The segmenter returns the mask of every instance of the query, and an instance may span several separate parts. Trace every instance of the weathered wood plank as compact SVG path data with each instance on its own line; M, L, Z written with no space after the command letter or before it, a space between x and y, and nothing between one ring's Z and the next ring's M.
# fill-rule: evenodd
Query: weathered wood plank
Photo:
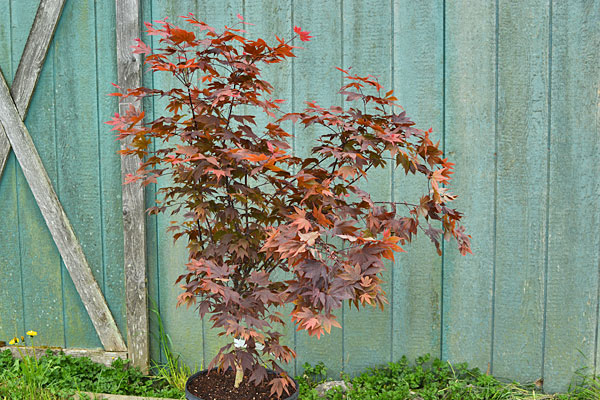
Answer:
M59 253L21 168L17 168L17 194L19 202L19 236L22 276L22 293L24 312L25 331L32 329L38 331L40 341L45 345L65 347L62 288L61 261ZM54 112L55 107L53 78L54 68L52 56L53 50L51 45L30 102L29 111L25 122L54 187L58 179L57 167ZM13 5L19 4L12 9L13 37L21 39L13 44L13 54L21 54L25 46L39 5L39 0L13 1ZM13 58L13 70L17 69L19 61L18 57Z
M8 139L4 133L0 131L0 177L1 177L6 165L10 151L10 143Z
M496 11L495 2L476 2L461 0L446 3L445 72L446 77L445 98L445 133L446 153L456 165L450 186L451 191L459 195L454 206L465 214L464 224L472 237L473 254L465 257L460 255L454 243L446 242L444 256L442 357L452 362L468 362L486 372L491 359L492 343L492 304L494 271L495 169L496 45Z
M66 0L41 0L26 44L19 64L11 90L14 100L23 119L27 113L28 106L45 60L46 54L58 23Z
M6 74L5 78L10 84L12 83L13 73L11 62L12 54L11 47L12 43L11 26L11 3L6 1L4 2L0 2L0 37L4 40L0 40L0 67ZM10 151L10 144L7 137L2 133L0 133L0 179L2 176L2 172L6 165Z
M127 333L128 349L133 365L141 368L144 372L148 372L149 362L149 349L147 283L146 271L145 216L144 190L140 183L123 184L122 198L123 206L124 256L127 314ZM117 53L118 75L119 84L123 89L141 87L141 57L132 53L131 46L135 44L135 39L140 37L140 4L138 0L116 0ZM139 159L134 155L124 156L120 158L123 181L128 174L135 174L139 166ZM124 112L131 104L120 102L120 112ZM140 101L133 104L137 109L141 107ZM130 142L122 142L122 148L126 148ZM131 99L125 99L124 102L131 102Z
M15 105L12 101L6 81L2 78L0 82L0 122L4 127L15 153L47 224L80 296L106 350L111 351L125 351L125 346L117 327L88 264L82 249L78 242L72 227L58 199L32 140L23 122Z
M108 366L110 366L115 359L119 358L126 360L129 353L125 352L115 352L93 349L84 349L68 348L39 346L34 347L16 346L5 346L0 348L0 352L7 350L11 351L13 357L21 359L23 355L28 356L34 356L39 359L41 357L45 355L47 350L51 350L53 354L57 355L62 352L66 355L74 357L88 357L94 362Z
M383 4L377 0L343 0L343 7L341 32L342 36L343 62L342 69L352 68L351 73L363 76L372 75L378 78L380 83L389 91L392 87L392 31L391 4ZM351 374L358 373L366 367L373 367L390 361L392 338L392 308L388 306L383 310L367 306L360 310L349 307L345 308L343 319L344 333L343 341L344 351L344 371ZM387 168L369 171L368 180L360 184L361 188L370 193L374 201L392 201L392 165ZM381 276L384 281L383 288L392 304L392 263L385 261L386 270ZM361 102L344 102L344 108L362 107ZM373 334L373 326L378 326L377 340L364 340ZM338 60L329 60L324 63L324 68L332 68ZM349 83L347 79L338 81L338 85ZM333 105L330 100L325 106ZM390 157L389 153L384 155ZM376 59L377 63L372 62Z
M342 0L324 2L313 2L297 1L293 2L293 17L292 26L300 26L303 30L310 31L314 38L309 42L298 42L294 44L305 48L296 50L297 58L293 59L293 85L294 89L292 104L294 111L302 111L305 107L304 101L313 101L323 106L342 105L342 99L338 92L342 81L340 72L334 68L343 64L342 48ZM322 361L328 366L330 377L339 376L339 372L343 370L345 360L344 347L345 328L332 328L331 334L323 336L319 339L310 336L304 331L296 332L297 358L296 366L299 374L303 372L303 364L307 362L313 364ZM305 129L299 124L295 126L294 151L300 156L307 156L311 154L311 149L316 143L316 139L322 132L318 129ZM343 323L344 311L340 309L337 314L338 322Z
M495 296L494 347L492 373L498 376L516 378L522 381L533 381L541 377L543 335L547 197L548 101L548 45L549 9L547 0L531 0L516 2L499 0L498 55L498 107L497 216L496 230L497 234Z
M420 129L433 128L433 136L442 142L443 76L443 2L418 2L398 0L393 2L394 82L395 97ZM427 237L419 232L420 237L406 247L407 253L398 254L394 267L393 294L393 334L392 357L397 360L403 355L413 359L426 353L439 357L440 349L442 294L442 260ZM401 168L394 171L394 201L414 201L427 193L424 178L405 174Z
M553 392L567 387L576 371L583 366L594 368L597 313L598 272L600 239L600 205L596 199L600 190L600 103L600 0L584 2L553 1L551 20L552 34L550 136L549 215L546 333L544 365L544 389Z
M12 96L23 120L25 118L34 89L39 77L47 52L63 8L66 0L41 0L39 7L19 64L15 76L11 90ZM2 176L3 169L10 149L10 146L5 134L0 131L0 176Z

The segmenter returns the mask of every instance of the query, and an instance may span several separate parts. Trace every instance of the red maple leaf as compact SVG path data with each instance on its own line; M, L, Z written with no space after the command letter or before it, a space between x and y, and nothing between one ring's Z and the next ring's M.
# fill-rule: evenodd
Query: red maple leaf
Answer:
M302 31L302 29L300 27L296 26L294 26L294 32L299 35L301 41L309 41L312 37L313 36L309 36L310 31Z

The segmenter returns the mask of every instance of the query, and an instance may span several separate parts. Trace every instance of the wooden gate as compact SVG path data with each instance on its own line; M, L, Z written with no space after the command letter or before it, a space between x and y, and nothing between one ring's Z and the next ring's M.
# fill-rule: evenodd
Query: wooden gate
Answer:
M0 79L0 178L4 170L12 149L37 205L88 316L105 352L76 350L75 353L93 355L97 358L109 360L118 356L131 358L134 364L147 371L148 365L148 326L146 292L144 210L144 192L140 186L126 185L122 188L125 293L127 337L128 347L125 342L68 217L58 196L28 129L24 122L50 46L66 0L42 0L39 5L10 89L4 77L7 73L3 70ZM140 86L140 60L131 54L130 47L139 35L139 5L137 0L116 0L116 35L119 85L124 88ZM122 176L137 169L137 159L124 156L121 161ZM10 29L13 28L12 18L14 13L9 7ZM57 301L51 298L41 298L46 302ZM94 12L98 11L96 5L92 2ZM79 170L73 170L72 174L81 174ZM25 328L44 330L34 326ZM76 118L79 110L73 109ZM75 70L79 65L70 65ZM19 242L20 247L28 244ZM71 189L77 192L78 186ZM74 23L67 20L62 23Z

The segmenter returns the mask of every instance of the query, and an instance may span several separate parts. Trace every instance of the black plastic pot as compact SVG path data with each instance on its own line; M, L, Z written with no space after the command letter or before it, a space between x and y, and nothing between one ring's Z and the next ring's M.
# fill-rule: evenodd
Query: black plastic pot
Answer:
M204 370L199 372L198 372L188 378L185 387L185 394L187 400L205 400L195 395L190 393L188 389L189 383L194 380L197 376L206 374L209 370ZM293 379L295 386L295 392L290 396L280 400L297 400L299 396L299 386L297 380ZM266 370L270 373L272 373L275 371L270 370ZM217 369L213 369L213 371L215 370Z

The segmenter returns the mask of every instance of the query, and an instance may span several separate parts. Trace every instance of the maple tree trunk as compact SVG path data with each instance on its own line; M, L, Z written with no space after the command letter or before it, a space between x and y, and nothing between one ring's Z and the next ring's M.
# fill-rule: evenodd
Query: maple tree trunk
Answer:
M236 388L238 388L241 383L243 379L244 373L243 375L243 370L240 365L240 364L236 362L236 373L235 377L234 386Z

